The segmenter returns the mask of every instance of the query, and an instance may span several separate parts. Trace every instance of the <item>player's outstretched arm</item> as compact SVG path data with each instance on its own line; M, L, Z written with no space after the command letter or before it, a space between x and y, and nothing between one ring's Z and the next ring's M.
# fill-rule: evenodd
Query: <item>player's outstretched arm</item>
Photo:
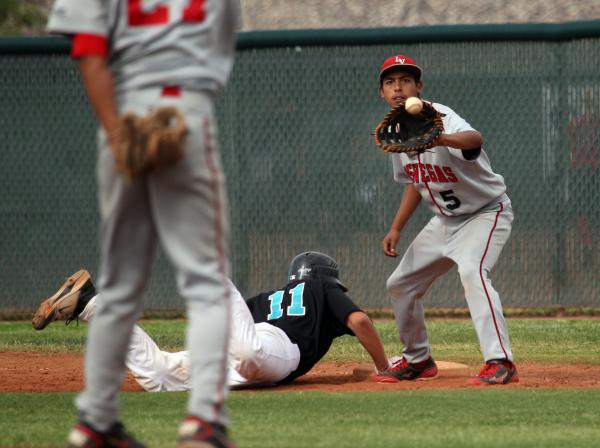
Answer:
M88 96L98 119L107 134L109 142L113 148L118 137L119 129L119 116L114 91L112 74L109 68L105 57L92 55L79 58L79 67Z
M400 233L420 203L421 197L419 193L412 184L406 184L401 202L401 203L388 232L382 241L382 249L385 255L392 257L397 257L398 255L396 248L398 242L400 238Z
M352 330L363 347L365 348L372 358L377 370L381 372L389 368L389 361L385 354L384 348L379 335L370 318L363 311L355 311L348 315L346 319L346 326Z
M473 130L463 131L452 134L446 134L442 133L436 142L437 145L450 147L465 150L476 150L481 148L483 144L483 139L480 133Z

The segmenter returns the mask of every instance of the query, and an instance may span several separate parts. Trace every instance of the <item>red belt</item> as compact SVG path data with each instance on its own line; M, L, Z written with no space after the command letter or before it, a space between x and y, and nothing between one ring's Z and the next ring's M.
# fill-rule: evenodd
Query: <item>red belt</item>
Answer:
M162 89L161 96L170 97L177 97L181 96L181 87L179 86L164 86Z

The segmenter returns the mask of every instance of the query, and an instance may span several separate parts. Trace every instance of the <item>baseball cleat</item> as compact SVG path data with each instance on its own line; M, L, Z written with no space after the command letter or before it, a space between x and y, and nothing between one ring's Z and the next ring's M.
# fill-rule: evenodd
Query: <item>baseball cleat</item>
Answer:
M204 420L194 416L188 416L182 422L179 431L177 441L177 448L235 448L235 446L227 437L225 427L219 424L210 423Z
M467 380L467 384L476 386L497 385L501 385L511 383L515 383L519 381L519 379L516 367L512 362L505 359L487 361L482 370L475 376Z
M139 442L130 434L126 432L124 426L119 422L115 423L108 431L103 432L95 430L91 425L80 421L74 427L67 438L66 448L145 448L145 445Z
M438 370L437 365L431 356L427 360L417 363L409 363L403 356L399 361L392 365L392 367L385 371L371 377L375 381L383 383L396 383L402 381L408 381L427 380L435 378L437 376Z
M87 270L82 269L69 277L55 294L51 297L41 302L32 319L33 328L37 330L42 330L50 323L57 320L66 320L67 324L81 313L91 298L96 295L96 291L89 274Z

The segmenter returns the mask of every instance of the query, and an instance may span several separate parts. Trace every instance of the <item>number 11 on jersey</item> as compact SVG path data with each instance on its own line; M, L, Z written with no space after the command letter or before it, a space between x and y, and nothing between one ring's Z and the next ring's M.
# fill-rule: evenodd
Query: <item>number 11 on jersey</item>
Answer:
M303 304L303 295L305 284L304 282L299 284L289 291L291 298L291 303L286 310L288 316L304 316L306 313L306 309ZM285 291L278 291L269 296L268 300L270 301L270 312L266 320L275 320L281 318L283 315L283 309L282 304L284 297Z

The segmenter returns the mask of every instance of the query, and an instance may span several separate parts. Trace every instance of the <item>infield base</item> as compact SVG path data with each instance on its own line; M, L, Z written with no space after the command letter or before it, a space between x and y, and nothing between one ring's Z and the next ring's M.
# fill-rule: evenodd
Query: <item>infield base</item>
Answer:
M467 377L470 375L469 366L460 363L447 361L439 361L435 360L438 368L438 374L435 378L446 378ZM376 374L376 371L373 365L368 363L362 363L353 369L353 377L358 380L364 380L371 376Z

